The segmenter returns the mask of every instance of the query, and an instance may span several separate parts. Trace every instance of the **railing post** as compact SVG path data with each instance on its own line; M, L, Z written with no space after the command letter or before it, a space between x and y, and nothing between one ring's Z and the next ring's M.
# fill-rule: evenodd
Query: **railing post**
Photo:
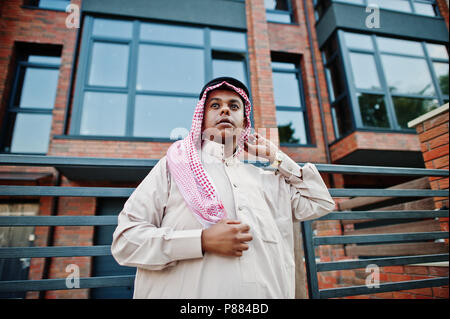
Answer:
M301 221L303 241L306 268L307 276L308 290L308 294L310 299L319 299L320 297L318 284L317 271L313 241L313 237L311 221Z

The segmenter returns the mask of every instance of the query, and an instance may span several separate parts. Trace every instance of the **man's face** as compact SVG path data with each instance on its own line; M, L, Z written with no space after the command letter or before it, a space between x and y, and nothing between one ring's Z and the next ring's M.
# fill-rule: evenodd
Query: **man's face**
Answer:
M203 124L203 132L207 137L209 139L214 136L214 141L221 143L224 143L226 139L235 136L239 136L246 124L244 105L238 93L231 91L218 89L210 92L205 104Z

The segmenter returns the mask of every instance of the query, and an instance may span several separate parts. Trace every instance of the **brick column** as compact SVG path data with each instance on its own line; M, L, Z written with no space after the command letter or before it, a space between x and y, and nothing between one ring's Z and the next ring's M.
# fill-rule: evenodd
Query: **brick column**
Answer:
M424 160L426 169L449 169L449 105L448 103L407 123L409 127L415 127L418 134L421 145ZM449 189L449 177L430 177L430 184L432 189L439 190ZM444 207L449 207L449 201L448 197L435 197L435 207L438 209ZM448 231L448 218L440 218L442 231Z

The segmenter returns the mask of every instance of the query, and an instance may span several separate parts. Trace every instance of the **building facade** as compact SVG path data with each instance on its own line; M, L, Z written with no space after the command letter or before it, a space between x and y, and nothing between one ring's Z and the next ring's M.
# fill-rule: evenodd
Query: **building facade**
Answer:
M408 127L408 122L448 102L448 1L443 0L167 0L3 0L0 6L0 153L7 154L136 159L160 159L173 141L187 134L198 95L205 82L217 76L230 75L246 83L251 92L253 126L268 134L297 162L410 167L425 168L421 145L415 129ZM146 172L130 173L112 169L98 172L47 168L0 166L0 184L6 185L111 186L136 187ZM119 212L125 200L107 198L31 197L21 201L9 198L2 198L2 213L38 215L111 215ZM117 266L111 257L33 258L27 268L17 260L1 267L15 270L21 265L28 270L8 277L23 276L33 279L66 277L66 265L78 264L81 277L122 273L131 275L135 270ZM17 245L53 245L98 245L110 243L113 227L35 227L24 232ZM327 186L337 188L389 187L410 181L400 177L388 177L324 175ZM19 297L46 298L131 297L130 289L101 288L88 290L31 292ZM359 226L328 222L317 226L317 232L341 233ZM342 247L318 252L323 258L346 257L349 253ZM324 285L336 283L336 274L321 279ZM359 206L339 200L340 209L351 209ZM448 154L439 167L448 169ZM448 207L448 199L438 204Z

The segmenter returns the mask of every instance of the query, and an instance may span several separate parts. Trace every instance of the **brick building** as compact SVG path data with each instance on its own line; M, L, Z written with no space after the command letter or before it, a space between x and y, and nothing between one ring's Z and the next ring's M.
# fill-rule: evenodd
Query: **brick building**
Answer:
M69 157L146 159L160 159L174 140L187 132L198 94L204 83L216 76L229 75L239 78L250 87L254 108L252 116L254 127L278 129L276 139L282 150L298 162L425 168L422 147L416 129L408 127L408 122L448 102L448 0L213 0L128 0L2 0L0 6L0 152L7 154L26 154ZM0 185L112 186L135 187L145 175L110 169L97 172L21 166L0 166ZM125 200L108 198L32 197L21 200L3 197L0 212L37 215L100 215L117 214ZM66 264L79 264L81 277L114 273L133 273L134 269L125 269L115 265L111 257L33 258L26 270L14 275L32 279L66 277ZM34 246L57 245L63 246L108 244L113 228L90 227L38 227L24 231L16 245L27 245L31 237ZM410 182L412 178L362 176L333 174L324 176L328 186L336 188L390 187ZM30 292L25 297L61 298L125 297L132 295L129 289L98 288L89 290ZM448 266L386 268L387 278L394 281L408 272L431 275L448 272ZM316 224L317 233L341 234L379 225L345 224L335 221ZM430 288L423 291L379 294L380 298L425 297L448 297L448 288ZM343 272L320 276L322 288L348 283L347 278L356 278L358 273ZM318 252L323 260L338 260L352 255L349 249L324 247ZM339 198L339 209L353 209L369 205ZM14 269L24 264L19 261L12 261L2 269ZM448 169L448 144L447 155L442 158L440 168ZM386 207L401 203L383 202L374 208ZM448 206L448 199L437 202L436 207ZM448 127L439 134L448 137Z

